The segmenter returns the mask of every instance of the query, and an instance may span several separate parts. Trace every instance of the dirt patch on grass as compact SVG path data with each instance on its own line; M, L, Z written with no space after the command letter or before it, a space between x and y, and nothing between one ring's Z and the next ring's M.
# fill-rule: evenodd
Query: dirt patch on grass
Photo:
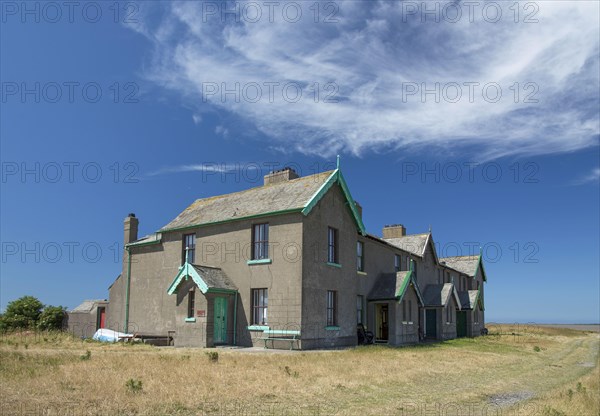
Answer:
M512 406L522 401L530 399L534 397L533 393L529 391L519 391L521 392L516 392L497 394L489 397L488 402L501 407L505 407Z

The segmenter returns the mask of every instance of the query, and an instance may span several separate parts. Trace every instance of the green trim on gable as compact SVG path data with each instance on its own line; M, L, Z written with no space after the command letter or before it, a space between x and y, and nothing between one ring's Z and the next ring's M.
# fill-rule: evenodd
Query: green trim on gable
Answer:
M396 294L396 298L398 302L401 302L405 294L407 289L412 282L414 289L421 304L421 305L425 305L417 283L414 277L413 270L409 271L403 284Z
M341 170L338 170L339 182L345 195L351 211L353 215L358 227L360 232L364 237L366 234L366 230L361 218L356 207L356 204L351 195L347 184L342 174Z
M169 287L167 291L168 294L171 295L177 292L177 289L184 278L187 280L188 277L191 277L203 294L210 293L222 293L226 294L237 293L237 291L232 289L214 288L209 288L208 286L202 277L190 263L186 262L181 266L179 271L177 275Z
M367 234L365 227L359 214L346 182L342 174L340 169L336 169L329 177L326 181L312 197L301 211L303 215L307 216L318 203L332 186L337 183L340 187L345 197L358 229L363 236Z
M480 268L481 268L482 274L482 280L485 282L487 282L487 278L484 267L483 263L482 254L479 255L478 265L474 276L476 276Z

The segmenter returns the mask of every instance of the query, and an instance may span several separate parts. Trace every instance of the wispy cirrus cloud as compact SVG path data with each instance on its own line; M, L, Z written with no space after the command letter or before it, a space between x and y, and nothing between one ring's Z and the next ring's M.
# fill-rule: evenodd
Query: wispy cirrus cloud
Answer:
M597 167L592 169L589 173L581 177L573 182L574 185L580 185L597 182L600 182L600 168L597 168Z
M238 162L222 163L212 162L206 162L199 164L187 164L165 167L152 171L147 173L147 176L156 176L165 174L176 173L194 172L211 173L226 173L240 171L242 165ZM250 164L244 164L242 168L249 170L261 170L259 165L255 163Z
M426 15L423 2L380 1L374 2L341 1L321 3L301 2L301 18L284 2L269 10L264 2L252 2L257 10L242 2L189 2L162 4L160 10L134 28L153 42L154 54L147 76L161 85L175 91L202 111L218 109L243 120L268 137L272 147L291 149L310 154L331 155L343 151L359 154L369 151L404 149L444 149L456 152L466 147L485 159L517 154L531 155L573 151L597 144L599 132L599 27L597 2L540 1L525 9L524 3L496 2L501 11L491 10L482 2L471 2L470 10L460 5L461 18L457 18L455 2L427 2L430 13ZM229 137L239 137L243 134L228 126Z

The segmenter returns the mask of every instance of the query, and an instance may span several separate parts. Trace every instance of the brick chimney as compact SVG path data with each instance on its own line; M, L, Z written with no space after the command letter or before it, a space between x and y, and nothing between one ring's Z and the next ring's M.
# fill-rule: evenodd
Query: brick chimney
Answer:
M406 235L406 228L401 224L394 224L390 225L385 225L383 229L383 238L385 239L398 238L402 237Z
M280 170L274 171L264 176L264 185L266 185L283 182L298 178L300 177L291 167L286 167Z
M124 220L124 243L125 245L129 243L137 240L138 236L138 228L139 220L136 218L134 213L130 213Z

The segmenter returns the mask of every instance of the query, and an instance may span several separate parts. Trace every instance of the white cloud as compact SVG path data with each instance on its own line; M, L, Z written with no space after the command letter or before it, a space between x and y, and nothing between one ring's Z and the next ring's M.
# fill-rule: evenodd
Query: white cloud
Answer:
M218 125L215 129L215 133L224 137L228 137L229 133L229 130L223 126L222 125Z
M193 114L192 117L193 120L196 125L201 124L203 119L201 115L199 114Z
M595 145L599 134L599 6L597 2L539 1L526 9L523 3L502 2L502 18L493 24L494 10L484 9L482 2L474 2L471 15L467 7L461 8L463 15L456 23L447 2L431 3L439 5L439 24L421 10L414 12L408 6L423 8L423 2L347 2L321 3L319 16L309 3L302 3L302 20L291 24L292 8L284 15L282 2L270 16L265 3L253 2L261 7L262 17L256 21L253 11L238 4L238 16L214 14L207 5L223 5L227 2L186 2L169 4L161 13L135 29L153 42L155 54L147 77L180 94L199 108L221 109L246 121L270 138L270 145L328 157L342 150L358 154L370 150L463 148L475 149L482 159L514 154L539 154L571 151ZM431 93L422 99L420 94L409 95L411 88L435 88L437 82L441 93L439 103ZM218 126L215 134L238 136L234 128ZM496 83L503 89L501 99L493 103ZM474 99L469 103L469 82L481 84L473 87ZM459 89L463 94L457 102L451 102ZM303 96L295 101L296 85ZM322 22L328 15L338 22ZM325 10L324 3L337 6ZM325 102L331 96L338 102ZM520 13L515 18L515 3ZM524 23L525 18L539 22ZM487 95L481 90L488 84Z
M147 176L154 176L172 173L198 172L207 173L223 173L238 172L254 170L260 170L260 166L255 162L242 164L238 162L206 162L199 164L187 164L175 166L165 167L148 173Z
M587 175L583 176L573 183L576 185L581 185L589 183L598 182L600 182L600 168L593 168Z

